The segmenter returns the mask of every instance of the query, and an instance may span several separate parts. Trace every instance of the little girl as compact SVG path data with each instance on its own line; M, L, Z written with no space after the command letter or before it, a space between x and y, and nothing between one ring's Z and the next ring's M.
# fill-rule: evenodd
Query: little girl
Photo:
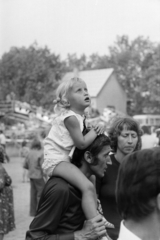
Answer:
M74 165L70 163L70 153L73 152L73 147L75 146L80 149L84 149L91 144L98 135L104 132L102 125L97 125L93 128L92 128L84 137L82 133L84 125L84 111L90 104L90 98L88 92L87 87L84 81L78 78L73 78L67 81L63 81L59 86L57 90L57 103L55 107L56 117L54 118L52 127L49 133L44 142L44 162L42 166L44 173L49 176L55 176L62 177L71 184L78 188L82 193L82 208L85 214L86 219L90 219L94 218L97 214L97 198L95 188L92 182L86 178L86 176Z

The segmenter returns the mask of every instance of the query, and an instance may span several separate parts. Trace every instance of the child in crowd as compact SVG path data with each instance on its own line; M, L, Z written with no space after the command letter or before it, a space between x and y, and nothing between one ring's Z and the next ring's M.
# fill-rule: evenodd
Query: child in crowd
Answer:
M48 135L44 141L44 162L42 166L44 173L48 175L49 177L54 176L58 176L62 177L71 184L78 188L82 193L82 207L86 217L86 219L90 219L94 218L97 214L97 198L95 188L92 182L88 180L80 170L74 165L70 163L73 151L75 146L80 149L84 149L91 144L98 135L104 133L104 126L97 124L85 135L82 134L84 126L84 112L86 108L90 106L90 98L87 87L84 81L79 78L73 78L67 81L63 81L59 86L57 90L57 97L56 104L55 108L56 116L53 121L53 124L50 131ZM110 227L114 226L107 222Z

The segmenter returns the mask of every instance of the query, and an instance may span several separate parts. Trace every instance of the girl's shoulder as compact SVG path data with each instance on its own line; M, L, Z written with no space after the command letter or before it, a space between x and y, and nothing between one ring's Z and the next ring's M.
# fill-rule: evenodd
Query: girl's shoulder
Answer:
M62 112L55 117L52 123L52 128L56 128L54 127L58 124L60 126L64 124L65 119L71 116L75 116L78 121L80 124L80 125L84 125L83 124L84 117L78 114L71 110L66 110Z
M70 110L67 110L61 113L61 118L64 119L70 116L76 116L77 118L78 114L77 115L74 111Z

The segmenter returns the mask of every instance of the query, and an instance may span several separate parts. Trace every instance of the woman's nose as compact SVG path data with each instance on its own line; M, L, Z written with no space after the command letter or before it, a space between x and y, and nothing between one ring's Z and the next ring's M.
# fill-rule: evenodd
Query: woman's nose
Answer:
M132 143L132 136L130 134L128 137L128 142L131 143Z

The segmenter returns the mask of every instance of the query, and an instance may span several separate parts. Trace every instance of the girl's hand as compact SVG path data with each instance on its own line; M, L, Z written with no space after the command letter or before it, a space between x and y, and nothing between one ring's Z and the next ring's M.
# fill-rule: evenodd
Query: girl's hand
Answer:
M96 123L94 127L93 125L94 130L96 131L97 135L103 134L105 131L105 124L103 123L97 123L97 125Z

